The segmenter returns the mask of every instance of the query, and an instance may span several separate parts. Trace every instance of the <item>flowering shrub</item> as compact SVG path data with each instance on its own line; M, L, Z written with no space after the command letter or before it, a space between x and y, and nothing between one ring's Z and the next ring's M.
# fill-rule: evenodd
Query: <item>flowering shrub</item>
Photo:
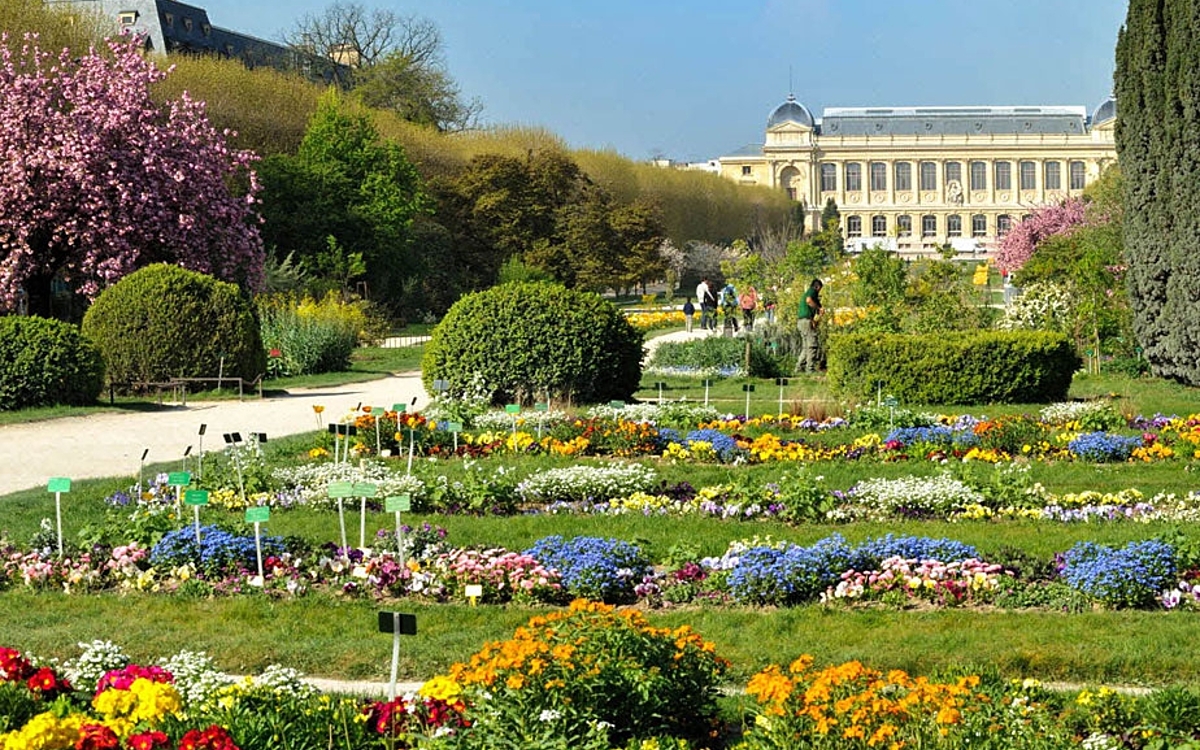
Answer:
M463 690L476 743L486 736L490 747L538 747L548 724L568 743L561 747L576 747L606 728L609 742L598 747L621 746L631 738L660 736L703 737L715 719L717 690L728 663L715 654L715 649L685 625L674 629L651 627L640 613L577 599L565 610L531 618L509 641L488 643L466 663L454 664L447 677Z
M550 536L540 540L525 553L542 563L547 569L557 572L561 577L562 586L569 595L604 601L625 601L633 598L633 587L649 572L650 566L642 551L635 545L618 540L579 536L568 539L558 536Z
M1132 542L1121 548L1115 548L1090 542L1079 542L1063 555L1061 575L1068 585L1111 607L1137 607L1149 605L1165 590L1174 585L1176 569L1174 550L1170 545L1160 541Z

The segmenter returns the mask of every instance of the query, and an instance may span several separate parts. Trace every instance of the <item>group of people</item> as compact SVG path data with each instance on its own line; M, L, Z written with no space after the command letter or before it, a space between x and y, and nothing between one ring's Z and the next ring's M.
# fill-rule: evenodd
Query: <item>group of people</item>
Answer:
M718 291L714 291L707 277L697 285L696 297L700 305L701 316L700 321L701 330L709 330L716 331L717 327L718 313L723 317L725 330L736 332L740 329L738 315L741 314L741 325L752 331L757 310L762 303L769 323L773 318L774 305L771 300L760 297L752 284L739 295L732 284L728 283ZM692 322L696 307L689 298L684 306L685 319L688 332L692 330Z
M752 330L757 309L761 304L765 311L768 323L773 321L775 305L773 299L762 299L753 285L748 286L739 296L732 284L728 283L718 292L714 291L707 276L697 285L696 298L699 303L701 330L717 331L718 310L723 316L725 330L731 332L739 331L738 313L746 330ZM818 326L822 310L820 295L824 283L816 277L806 290L798 306L798 322L801 341L801 350L798 363L798 371L813 372L823 368L818 331ZM696 306L689 297L683 308L687 332L692 330Z

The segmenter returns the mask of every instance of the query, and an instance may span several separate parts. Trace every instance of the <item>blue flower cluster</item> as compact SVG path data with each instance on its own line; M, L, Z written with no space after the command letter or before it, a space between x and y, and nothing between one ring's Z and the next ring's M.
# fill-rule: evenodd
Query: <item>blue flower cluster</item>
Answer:
M741 554L728 579L731 594L736 601L749 604L784 606L798 604L818 598L828 588L836 584L844 571L877 569L882 560L895 556L951 562L980 557L974 547L954 540L919 537L896 537L890 534L879 539L869 539L856 547L849 545L842 536L836 534L819 541L810 547L791 545L785 548L755 547Z
M198 570L207 575L219 575L244 569L254 569L256 565L256 555L255 540L253 536L238 536L215 526L201 526L201 544L197 545L194 527L185 527L166 534L155 544L150 553L150 561L154 566L175 567L190 563L196 565ZM262 551L264 556L281 554L285 548L281 537L262 537Z
M941 447L970 447L978 444L978 439L971 430L958 430L942 425L903 427L894 429L884 438L884 442L898 441L905 446L915 444L928 444Z
M1079 458L1094 462L1124 461L1129 458L1133 450L1142 444L1141 438L1117 435L1101 431L1082 434L1068 443L1068 449Z
M690 431L683 442L687 444L700 441L712 444L713 449L722 462L730 461L738 451L736 440L732 437L714 429L703 429Z
M1176 567L1174 548L1163 541L1150 540L1141 542L1131 542L1121 549L1089 542L1079 542L1064 554L1060 574L1067 584L1109 606L1116 607L1135 607L1153 604L1159 594L1175 584Z
M564 590L573 596L616 603L635 599L634 588L651 570L650 564L640 547L617 539L579 536L568 539L556 535L543 538L525 552L547 568L559 572Z
M980 559L980 555L974 546L953 539L909 536L896 537L892 533L880 538L867 540L854 549L854 558L852 567L856 570L878 569L883 560L893 557L922 560L932 559L947 563L971 559Z
M729 574L728 583L732 597L741 603L780 606L796 604L816 598L831 585L835 585L841 572L853 567L854 551L841 535L832 535L809 547L790 545L785 548L759 547L752 548L743 553Z

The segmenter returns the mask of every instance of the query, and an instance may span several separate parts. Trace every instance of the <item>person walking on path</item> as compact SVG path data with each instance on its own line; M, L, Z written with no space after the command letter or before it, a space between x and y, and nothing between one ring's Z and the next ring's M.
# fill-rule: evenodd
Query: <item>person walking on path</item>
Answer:
M712 290L707 277L704 277L697 287L696 295L701 311L701 326L702 330L716 330L716 315L717 301L715 293Z
M758 304L758 297L757 292L754 286L750 285L739 297L739 305L742 311L744 328L748 331L753 330L756 309Z
M686 332L691 333L693 328L693 318L695 311L695 307L690 297L688 297L683 307L683 313L685 317L685 328Z
M738 304L736 291L732 283L727 283L720 292L719 303L723 315L724 323L724 330L727 336L737 332L739 327L737 316Z
M806 291L798 307L799 328L802 348L798 362L797 369L802 372L814 372L819 368L821 356L818 334L818 326L822 310L819 295L824 283L818 278L814 278Z

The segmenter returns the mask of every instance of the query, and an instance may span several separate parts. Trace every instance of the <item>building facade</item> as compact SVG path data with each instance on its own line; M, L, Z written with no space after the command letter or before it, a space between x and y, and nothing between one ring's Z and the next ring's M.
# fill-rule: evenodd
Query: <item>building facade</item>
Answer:
M46 0L47 5L96 15L105 23L111 23L114 32L141 36L149 52L165 55L212 55L239 60L249 68L264 66L280 70L302 72L314 79L333 83L345 78L349 68L340 62L296 50L280 44L215 26L210 21L206 9L173 0Z
M1116 102L1110 97L1090 115L1083 106L1017 106L826 108L819 121L792 95L769 116L764 145L751 145L719 159L721 175L741 183L776 187L807 206L814 220L831 197L840 209L842 229L849 249L878 244L902 252L929 251L948 243L960 250L986 251L1034 208L1079 195L1116 157L1114 134Z

